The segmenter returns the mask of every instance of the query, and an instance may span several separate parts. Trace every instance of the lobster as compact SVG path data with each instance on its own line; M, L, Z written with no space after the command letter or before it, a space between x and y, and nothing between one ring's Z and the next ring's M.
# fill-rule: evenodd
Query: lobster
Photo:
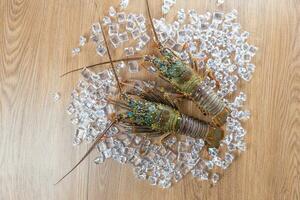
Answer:
M189 65L185 62L171 49L162 45L155 30L151 15L151 13L148 0L146 0L147 9L151 24L152 30L153 31L156 44L158 47L161 57L153 56L148 55L144 57L144 60L153 64L158 71L160 76L166 80L180 92L182 93L196 103L196 104L204 115L208 115L211 119L213 124L220 127L225 124L230 111L223 100L213 91L204 86L204 80L208 74L211 78L214 78L213 74L207 70L207 73L198 73L193 69L197 69L197 61L193 58L189 52ZM188 47L184 44L184 48Z

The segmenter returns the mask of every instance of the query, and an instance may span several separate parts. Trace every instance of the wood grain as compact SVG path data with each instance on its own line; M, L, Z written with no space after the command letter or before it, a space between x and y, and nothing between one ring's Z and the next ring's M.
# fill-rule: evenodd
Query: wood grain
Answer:
M216 8L215 1L209 0L179 0L168 17L174 16L176 10L180 7L188 9L193 8L200 12L211 11L217 9L226 11L236 8L239 12L239 21L245 29L251 33L250 42L260 48L254 62L257 67L254 77L249 84L242 85L249 97L247 106L252 112L252 117L245 125L249 133L247 137L248 148L226 172L218 185L211 189L208 184L188 177L168 190L159 189L135 178L130 167L121 165L110 161L100 166L93 164L92 160L86 160L76 171L58 186L52 184L75 163L86 150L88 146L73 147L71 143L73 128L65 111L70 92L78 80L78 72L60 80L59 74L77 67L95 63L99 61L92 48L87 48L79 57L71 58L70 49L77 45L79 35L87 32L91 23L97 20L106 13L109 6L118 4L117 0L108 1L90 0L57 1L53 0L1 0L0 5L0 178L0 199L91 199L237 199L289 199L300 199L300 86L300 0L226 0L222 8ZM137 12L145 12L145 5L143 1L131 0L130 10ZM161 1L150 1L155 18L161 16L160 9ZM60 90L62 97L59 103L54 103L50 94ZM113 55L118 57L118 51Z

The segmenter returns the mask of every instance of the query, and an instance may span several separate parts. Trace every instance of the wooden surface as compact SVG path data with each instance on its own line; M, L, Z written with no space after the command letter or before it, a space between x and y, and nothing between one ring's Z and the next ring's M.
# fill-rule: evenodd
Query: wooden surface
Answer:
M0 199L21 199L25 200L38 199L110 199L227 199L232 200L251 199L300 199L300 132L300 93L300 0L226 0L220 10L228 11L234 8L239 11L239 21L244 29L251 33L250 42L260 48L254 61L257 67L254 77L250 83L242 86L249 97L247 105L253 115L245 125L249 133L247 137L248 148L226 172L218 185L210 189L209 184L188 177L168 190L159 189L135 178L130 167L121 165L111 161L99 166L92 162L93 154L71 175L58 186L52 184L67 171L83 154L88 146L73 147L71 141L73 129L65 110L70 98L70 93L78 79L78 72L63 79L59 79L59 74L77 67L98 62L99 58L91 47L86 49L79 57L71 58L70 49L77 45L79 35L86 33L90 25L106 12L109 5L117 5L119 1L79 0L58 1L54 0L0 0ZM200 12L216 10L215 0L177 0L177 5L172 9L171 16L178 7L193 8ZM130 9L136 12L145 12L145 1L131 0ZM160 16L161 1L150 1L155 18ZM57 91L61 92L63 98L57 103L53 102L51 94Z

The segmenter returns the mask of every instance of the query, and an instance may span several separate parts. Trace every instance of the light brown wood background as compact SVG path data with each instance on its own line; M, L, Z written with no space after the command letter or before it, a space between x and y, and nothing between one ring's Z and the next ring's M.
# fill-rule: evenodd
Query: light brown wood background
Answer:
M216 8L214 0L178 0L170 15L180 7L188 9L193 8L200 12L211 11L217 9L228 11L234 8L239 11L239 21L244 29L251 33L249 42L260 48L254 61L257 67L254 77L250 83L242 85L249 97L247 105L253 115L245 125L249 133L247 137L248 148L224 174L222 179L216 187L210 188L209 184L188 177L168 190L159 189L135 178L130 167L111 162L96 166L92 161L95 154L91 155L76 171L58 186L53 185L83 154L88 146L73 147L71 141L74 130L65 111L71 91L80 76L75 73L63 79L59 78L59 74L77 67L98 62L99 58L91 47L87 47L79 57L72 58L69 50L77 45L79 35L86 33L91 23L107 12L109 5L117 5L119 1L87 0L0 0L0 199L6 200L59 199L99 199L103 200L128 199L222 199L231 200L250 199L279 199L300 199L300 116L300 0L225 0L225 4L220 8ZM145 1L131 0L129 9L136 12L145 12ZM155 17L160 16L161 1L149 1ZM62 92L62 99L57 103L53 102L51 94L57 91Z

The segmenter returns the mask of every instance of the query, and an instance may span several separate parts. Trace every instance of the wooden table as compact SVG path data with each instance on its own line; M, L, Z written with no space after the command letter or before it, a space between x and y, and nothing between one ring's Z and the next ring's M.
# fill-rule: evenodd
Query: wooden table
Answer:
M90 0L83 1L31 0L26 1L16 0L1 0L0 5L0 139L0 199L20 199L24 200L39 199L131 199L237 199L264 199L300 199L300 117L300 0L226 0L222 7L217 8L214 0L179 0L168 16L172 16L179 7L188 9L195 8L198 12L212 11L216 9L228 11L234 8L239 11L239 21L244 29L250 32L250 43L258 46L259 50L254 61L257 67L254 77L250 83L241 85L248 95L247 107L252 113L252 118L244 124L249 133L247 137L248 149L224 174L222 179L216 187L210 188L210 184L188 177L166 191L135 178L130 167L111 161L99 166L93 163L94 153L71 175L58 186L52 184L67 171L87 151L88 145L73 147L71 140L74 129L65 110L70 98L70 92L77 82L79 74L75 73L64 78L58 77L61 73L77 67L98 62L99 58L91 47L87 47L80 56L72 58L70 50L77 45L79 35L87 33L89 26L107 11L109 6L118 4L117 0L108 1ZM145 13L145 1L131 0L129 10ZM161 1L150 1L154 17L160 16ZM63 96L59 102L53 102L52 94L58 90Z

